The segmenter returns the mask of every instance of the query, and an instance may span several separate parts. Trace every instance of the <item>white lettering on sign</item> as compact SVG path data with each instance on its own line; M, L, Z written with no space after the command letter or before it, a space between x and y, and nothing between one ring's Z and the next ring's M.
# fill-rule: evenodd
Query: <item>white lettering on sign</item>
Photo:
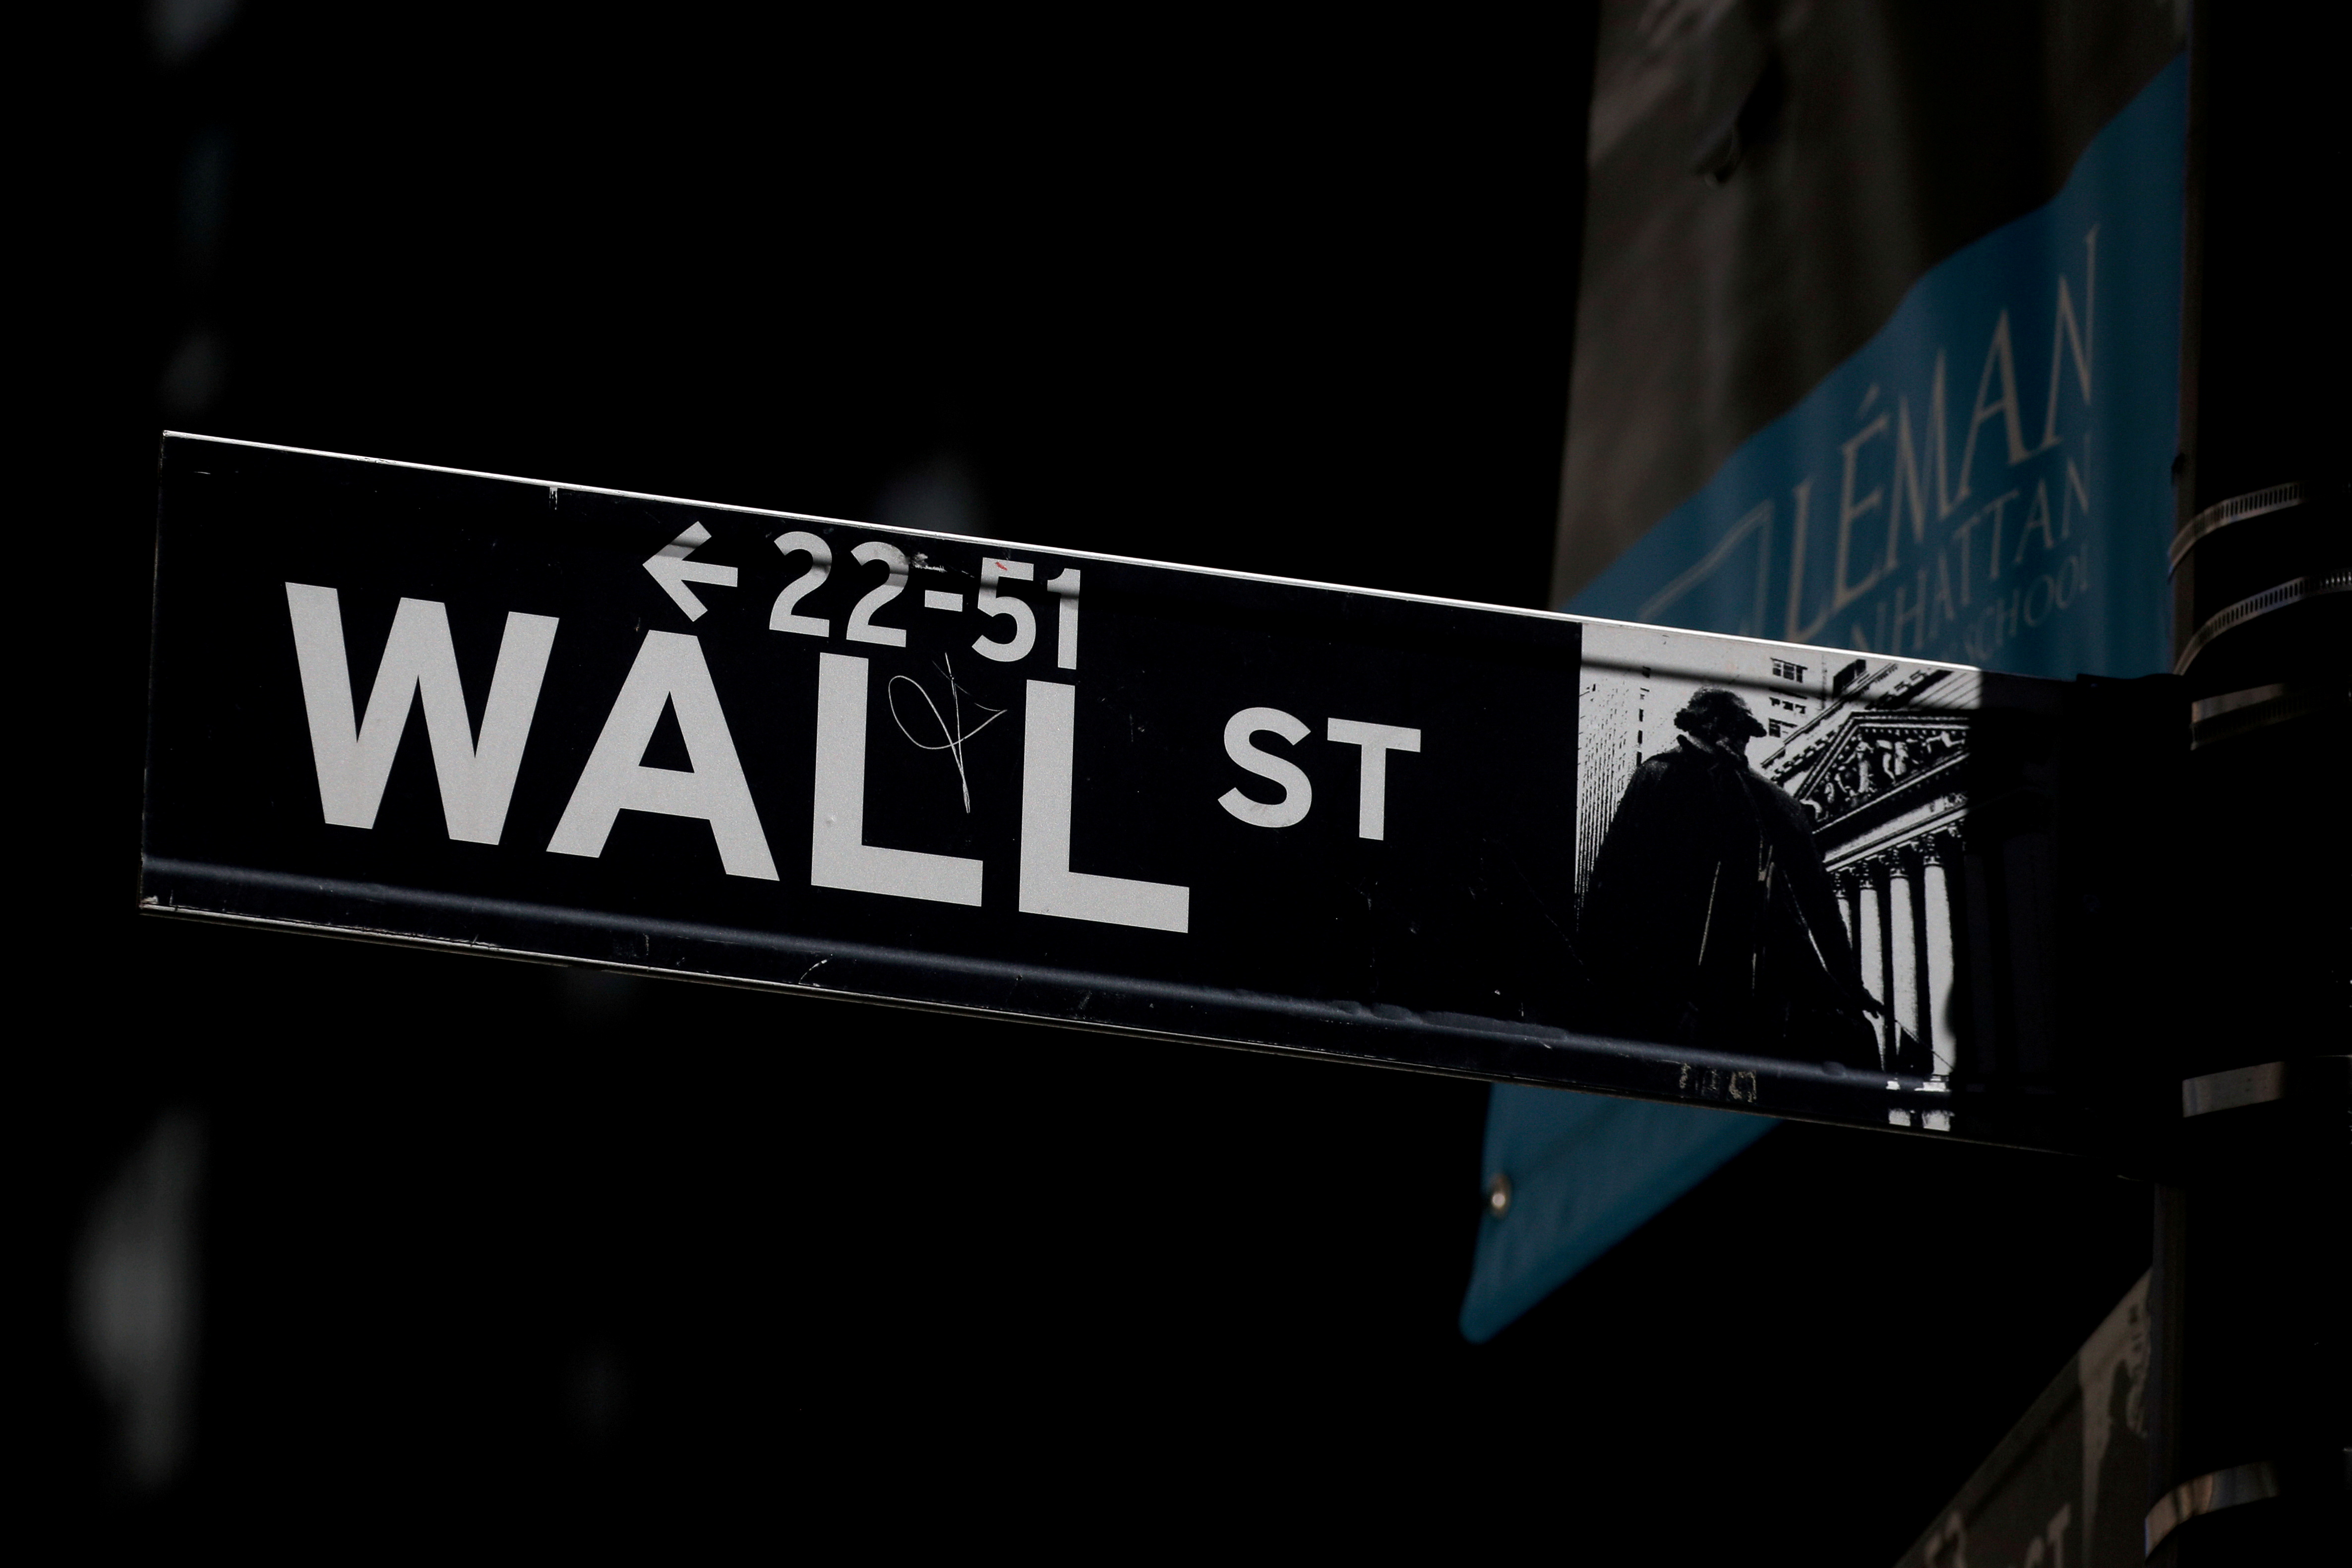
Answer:
M693 561L687 558L712 537L708 529L698 521L691 523L672 542L641 564L692 622L700 618L708 609L686 584L691 582L729 588L738 585L737 567Z
M1239 821L1271 829L1289 826L1306 818L1312 805L1312 784L1303 771L1289 760L1263 752L1253 743L1255 734L1272 732L1295 744L1309 733L1308 726L1287 712L1268 707L1254 707L1238 711L1226 722L1223 738L1226 753L1237 765L1284 788L1283 799L1271 803L1259 802L1234 787L1219 798L1219 805Z
M1056 665L1059 669L1076 668L1079 601L1082 575L1079 568L1065 569L1046 583L1047 591L1058 599Z
M625 809L706 820L709 825L727 875L778 881L775 868L699 642L690 635L648 630L548 847L551 853L600 858L618 813ZM641 760L666 707L675 712L692 771L646 767Z
M847 640L898 647L907 647L907 634L904 629L873 625L871 616L903 592L908 577L909 564L904 552L886 542L869 541L854 548L852 558L862 563L883 563L887 571L885 581L862 597L853 608L845 633Z
M471 729L444 604L404 597L399 604L362 720L355 720L347 652L336 589L288 582L285 585L325 823L372 829L415 695L420 691L448 837L457 841L498 844L559 622L553 617L509 612L484 709L478 744Z
M1333 718L1328 721L1327 737L1330 742L1361 747L1360 776L1359 837L1366 840L1384 839L1386 766L1389 751L1417 753L1423 749L1420 730Z
M476 743L443 604L401 600L363 717L356 720L336 590L286 584L325 820L331 825L373 827L414 699L420 692L450 837L499 843L550 658L557 619L517 612L508 616ZM548 852L598 859L625 809L706 821L727 875L770 881L781 879L701 645L692 634L647 630L547 845ZM871 679L867 657L819 653L810 885L981 908L983 860L867 844L865 826ZM1024 912L1180 933L1189 931L1190 887L1082 871L1071 868L1076 704L1074 685L1027 681L1017 905ZM1247 825L1278 830L1304 821L1314 805L1313 781L1289 753L1260 748L1265 734L1296 747L1311 725L1277 708L1247 707L1225 723L1224 750L1234 763L1282 791L1271 803L1233 787L1218 798L1226 813ZM1360 749L1358 832L1365 840L1385 838L1388 753L1423 749L1419 729L1329 718L1325 737ZM983 558L972 609L1009 624L1001 640L983 636L972 645L990 658L1010 663L1034 652L1040 629L1035 606L1000 591L1003 582L1036 582L1034 563ZM828 638L831 621L799 609L831 576L832 547L815 532L791 531L772 541L785 560L805 555L809 566L776 596L767 624L774 630ZM843 634L851 640L904 648L906 630L875 624L876 612L905 593L913 562L894 544L867 540L850 554L885 573L853 607ZM688 560L710 535L696 522L646 566L689 615L705 613L686 583L735 584L736 570ZM1068 567L1042 584L1056 603L1056 666L1076 666L1080 570ZM644 757L666 710L675 714L690 764L685 770L647 765ZM931 705L944 740L960 768L965 734ZM924 607L961 614L961 594L926 588Z
M1182 933L1189 928L1189 887L1084 873L1070 869L1076 695L1073 685L1027 680L1020 852L1019 909L1024 912Z
M823 538L811 532L797 531L780 535L773 542L777 550L788 559L797 552L809 556L810 567L780 593L772 609L769 624L772 630L824 637L829 637L830 624L825 618L795 613L799 602L824 584L830 574L833 558L830 546Z
M976 859L868 845L863 840L869 700L869 660L857 655L820 654L810 878L812 885L978 907L982 901L983 862Z
M985 657L1000 662L1014 662L1026 656L1035 645L1036 625L1034 612L1026 601L1001 595L996 585L1002 580L1034 581L1034 567L1031 563L982 559L980 571L980 586L975 595L975 607L984 615L1013 621L1011 636L1001 643L984 637L974 641L973 649Z

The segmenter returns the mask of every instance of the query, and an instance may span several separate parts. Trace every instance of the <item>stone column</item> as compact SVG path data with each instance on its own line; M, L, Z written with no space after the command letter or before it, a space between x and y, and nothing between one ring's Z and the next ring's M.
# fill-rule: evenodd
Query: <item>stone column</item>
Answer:
M1939 834L1927 846L1921 874L1926 973L1927 980L1926 1002L1934 1076L1948 1079L1956 1067L1958 1038L1951 1018L1956 972L1950 865L1958 856L1958 845L1950 834Z
M1920 1016L1916 929L1915 869L1910 855L1900 852L1889 858L1886 913L1888 966L1890 973L1890 1004L1894 1023L1923 1041L1927 1037ZM1896 1038L1890 1033L1890 1050Z
M1887 999L1879 893L1874 867L1866 862L1856 870L1859 955L1864 983L1873 996L1884 1004ZM1881 1066L1887 1066L1890 1058L1889 1041L1886 1021L1883 1016L1872 1021L1878 1037Z
M1851 943L1857 938L1853 902L1853 890L1854 878L1849 873L1841 873L1834 878L1833 882L1841 918Z

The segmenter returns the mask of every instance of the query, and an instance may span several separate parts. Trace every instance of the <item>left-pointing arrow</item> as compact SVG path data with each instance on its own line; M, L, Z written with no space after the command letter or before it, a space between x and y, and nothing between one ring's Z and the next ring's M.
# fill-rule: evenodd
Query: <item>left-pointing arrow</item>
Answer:
M712 535L701 523L691 523L677 539L643 563L644 568L691 620L699 620L708 608L686 584L696 583L732 588L737 585L738 573L735 566L697 562L687 559L694 550L708 542Z

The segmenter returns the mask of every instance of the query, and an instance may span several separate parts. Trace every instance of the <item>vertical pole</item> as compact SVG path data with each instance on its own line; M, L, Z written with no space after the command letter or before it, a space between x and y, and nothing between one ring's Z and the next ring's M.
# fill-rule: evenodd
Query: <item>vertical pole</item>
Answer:
M2336 377L2343 283L2329 205L2313 195L2332 175L2341 73L2325 15L2274 0L2193 6L2173 603L2175 671L2182 679L2190 743L2178 946L2146 980L2171 1000L2160 1113L2169 1123L2155 1211L2149 1561L2172 1567L2344 1561L2352 1529L2345 1471L2352 1444L2352 1302L2341 1239L2352 1190L2342 994L2352 976L2343 941L2351 864L2340 796L2352 752L2344 693L2352 670L2352 595L2326 586L2352 570Z

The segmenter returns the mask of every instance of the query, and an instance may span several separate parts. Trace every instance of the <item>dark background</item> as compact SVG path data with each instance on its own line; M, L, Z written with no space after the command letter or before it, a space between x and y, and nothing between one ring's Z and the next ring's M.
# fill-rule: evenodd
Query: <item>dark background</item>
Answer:
M89 7L34 34L18 526L27 631L14 1110L32 1193L18 1280L40 1497L89 1530L333 1542L496 1518L510 1529L601 1531L611 1520L888 1541L931 1530L1125 1543L1273 1519L1286 1538L1442 1529L1458 1552L1533 1530L1570 1552L1894 1558L2147 1264L2146 1191L2055 1159L1786 1126L1486 1347L1453 1327L1479 1215L1480 1085L134 918L155 432L163 426L884 521L968 523L1053 544L1530 605L1545 594L1570 358L1590 19L1273 22L1255 13L959 23L885 12L752 28L743 13L255 5L176 55L173 8ZM99 1194L173 1107L204 1127L201 1378L188 1460L163 1491L131 1487L69 1331L69 1261Z

